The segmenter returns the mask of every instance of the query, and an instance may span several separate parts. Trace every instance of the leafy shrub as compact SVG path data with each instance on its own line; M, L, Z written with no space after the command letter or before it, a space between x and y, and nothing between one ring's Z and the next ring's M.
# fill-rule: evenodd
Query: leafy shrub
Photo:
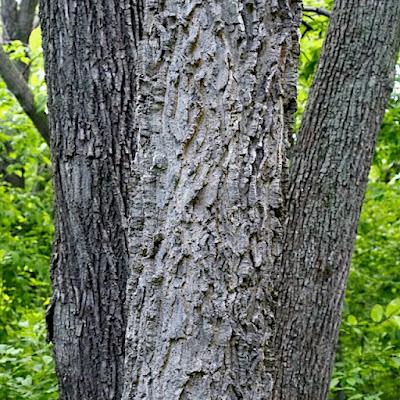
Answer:
M50 178L50 168L49 149L11 94L7 91L4 82L0 81L0 266L0 399L9 400L25 399L40 400L57 399L57 389L50 345L46 344L45 335L44 310L50 295L49 271L51 244L53 232L52 215L52 190ZM32 70L31 81L38 102L45 91L40 46L36 32L36 44L31 46L30 58L21 61L29 62ZM21 43L12 43L13 57L26 56L26 51L20 51Z
M382 183L370 183L363 209L346 297L335 371L332 383L332 399L340 394L345 395L344 399L397 400L400 387L398 377L400 373L400 261L399 254L400 232L400 187L398 183L390 184Z
M17 400L21 399L38 400L48 400L57 399L57 388L54 370L53 360L50 353L50 346L45 344L45 328L43 322L43 314L39 311L31 311L21 315L24 318L13 326L8 328L8 339L7 344L0 344L0 398L6 400Z

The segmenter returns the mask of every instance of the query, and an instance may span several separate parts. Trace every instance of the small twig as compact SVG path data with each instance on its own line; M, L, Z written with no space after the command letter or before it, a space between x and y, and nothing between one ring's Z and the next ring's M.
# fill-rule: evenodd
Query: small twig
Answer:
M305 34L309 31L312 31L313 30L312 26L307 23L304 20L300 23L305 26L305 29L302 35L302 37L306 35Z
M331 14L330 12L322 8L313 7L305 6L303 8L303 12L310 12L330 18Z

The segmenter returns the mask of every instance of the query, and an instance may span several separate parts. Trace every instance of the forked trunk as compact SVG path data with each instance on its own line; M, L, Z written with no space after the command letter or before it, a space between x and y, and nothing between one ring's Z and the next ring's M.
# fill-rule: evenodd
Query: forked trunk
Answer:
M42 19L49 99L56 198L56 232L52 270L54 296L48 319L55 352L61 399L188 400L278 399L321 400L326 397L349 261L375 140L386 101L399 42L400 2L368 0L361 6L356 0L338 0L293 163L289 196L289 218L285 236L286 143L295 105L295 90L298 47L299 2L295 1L245 0L88 1L42 0Z
M341 316L341 310L359 216L366 186L374 148L387 100L393 85L394 70L400 43L400 2L396 0L336 0L327 37L304 117L290 172L289 206L280 283L277 287L278 296L276 347L278 354L276 361L278 370L273 400L324 400L327 396Z

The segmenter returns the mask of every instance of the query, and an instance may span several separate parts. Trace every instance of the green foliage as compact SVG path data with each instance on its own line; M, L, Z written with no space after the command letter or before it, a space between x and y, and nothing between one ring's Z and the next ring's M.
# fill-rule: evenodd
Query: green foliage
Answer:
M370 177L371 181L376 182L380 181L393 183L400 179L400 67L397 68L398 76L396 80L394 92L389 102L380 134L380 138L377 145L377 150L374 157L374 163L372 168Z
M45 331L42 312L38 311L25 312L26 319L19 322L9 333L9 339L7 344L0 344L0 398L7 400L17 400L21 399L38 400L48 400L57 399L57 389L54 368L49 346L45 344Z
M16 60L28 65L30 64L30 60L28 56L26 47L24 46L22 42L18 40L13 40L15 41L10 42L6 45L4 47L6 51L9 55L10 59L15 61Z
M50 179L50 162L49 149L35 129L14 98L7 90L4 82L0 81L0 277L0 398L5 400L28 399L57 399L54 369L50 347L45 341L44 311L50 295L49 271L51 244L53 232L52 215L52 191ZM14 59L22 62L30 67L30 84L36 95L38 107L45 107L40 104L40 95L45 96L46 90L43 84L43 71L40 42L33 37L30 48L26 49L20 42L12 42L7 49Z
M340 336L339 349L332 387L332 396L339 393L346 394L346 399L355 398L366 399L397 400L400 387L398 379L400 372L400 261L399 254L400 232L400 186L398 181L393 183L379 182L370 182L359 227L352 268L350 275ZM379 143L378 150L387 146L383 143ZM382 134L381 141L388 139Z
M301 26L301 48L299 62L298 97L298 110L296 116L295 128L298 130L301 122L301 117L304 111L306 104L309 90L311 86L318 63L329 20L326 16L322 16L312 12L305 12L303 15L303 22ZM307 0L303 2L305 6L310 6L324 8L328 10L332 9L332 2Z

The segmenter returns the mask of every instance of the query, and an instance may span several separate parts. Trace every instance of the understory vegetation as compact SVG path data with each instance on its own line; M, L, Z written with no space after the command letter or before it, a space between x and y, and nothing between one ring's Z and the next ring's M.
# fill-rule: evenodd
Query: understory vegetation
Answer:
M13 97L7 90L4 81L0 81L0 399L13 400L21 399L42 400L57 399L57 388L51 352L51 345L47 343L44 313L50 297L50 282L49 271L53 225L51 170L49 149ZM395 87L388 106L378 143L362 213L343 312L343 319L337 351L336 364L331 386L331 399L398 400L400 387L400 265L400 81ZM306 11L304 18L299 81L299 107L296 124L298 129L320 52L328 21L327 17ZM31 70L30 84L35 94L37 107L46 109L46 92L39 29L34 29L28 50L19 42L8 43L4 48L12 57L26 64ZM330 1L308 1L308 5L329 8Z

